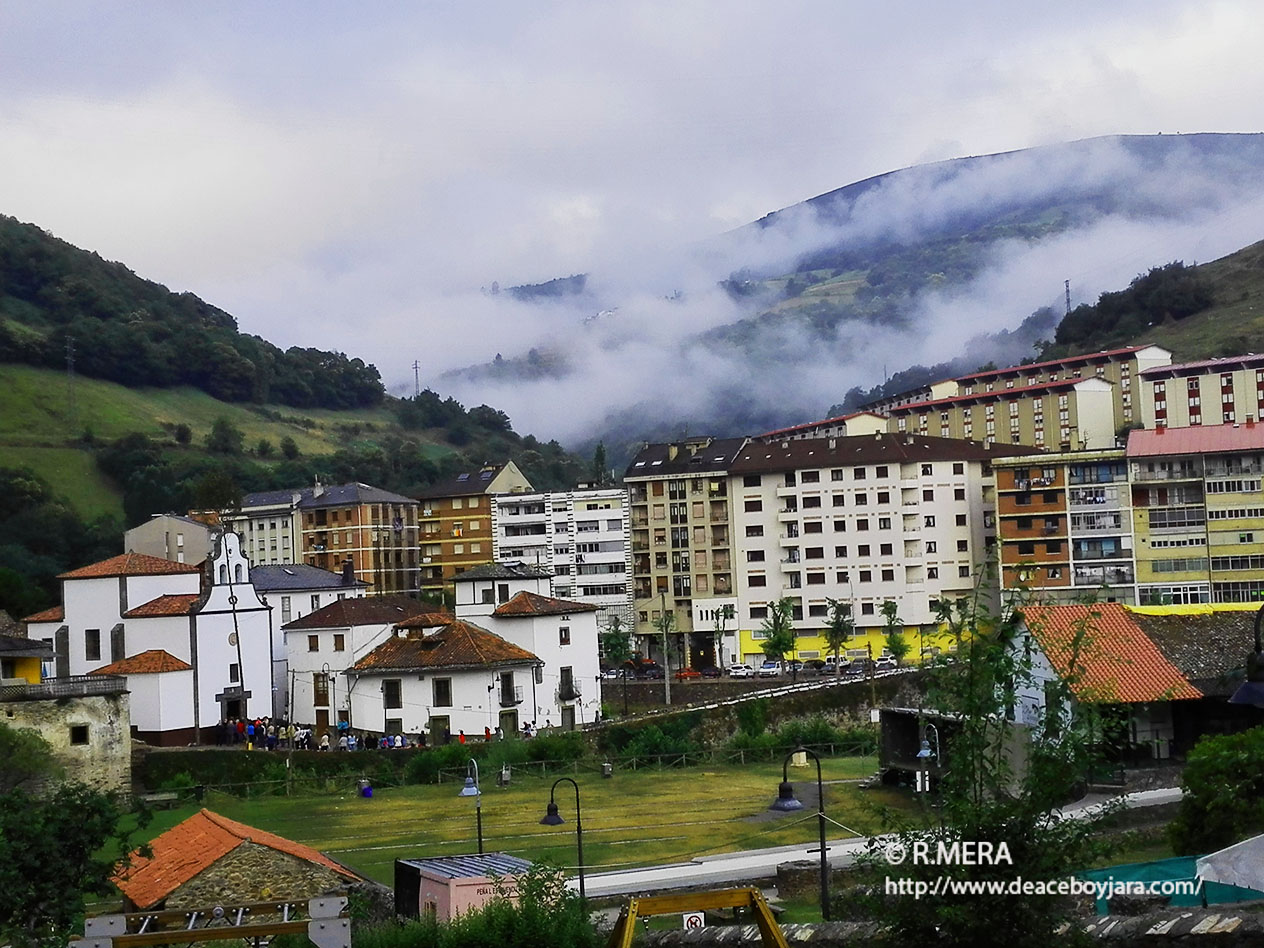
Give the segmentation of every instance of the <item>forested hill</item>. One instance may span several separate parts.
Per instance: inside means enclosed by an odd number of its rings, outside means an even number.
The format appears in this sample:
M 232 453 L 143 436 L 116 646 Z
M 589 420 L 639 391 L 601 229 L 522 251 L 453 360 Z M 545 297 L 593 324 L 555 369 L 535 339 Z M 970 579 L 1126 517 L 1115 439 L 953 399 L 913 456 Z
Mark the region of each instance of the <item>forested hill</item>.
M 339 353 L 297 347 L 283 351 L 260 337 L 239 333 L 234 317 L 190 293 L 177 293 L 140 277 L 120 263 L 111 262 L 50 235 L 37 226 L 0 215 L 0 361 L 53 368 L 65 366 L 67 338 L 73 339 L 76 373 L 133 387 L 193 386 L 223 401 L 269 403 L 309 408 L 365 408 L 382 402 L 384 391 L 377 368 Z

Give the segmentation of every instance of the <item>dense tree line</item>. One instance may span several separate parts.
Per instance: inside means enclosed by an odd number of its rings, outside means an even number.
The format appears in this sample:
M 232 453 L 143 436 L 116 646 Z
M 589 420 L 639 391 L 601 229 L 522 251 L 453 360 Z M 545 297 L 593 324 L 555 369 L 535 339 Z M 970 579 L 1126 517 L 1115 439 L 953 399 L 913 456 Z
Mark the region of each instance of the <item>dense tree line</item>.
M 142 279 L 120 263 L 114 263 L 55 238 L 36 227 L 0 215 L 0 361 L 48 367 L 64 366 L 67 337 L 74 339 L 76 372 L 134 387 L 192 385 L 221 400 L 236 402 L 275 402 L 299 407 L 356 408 L 380 403 L 384 393 L 377 368 L 339 353 L 296 347 L 284 351 L 257 336 L 240 334 L 234 317 L 189 293 L 174 293 L 162 285 Z
M 1095 304 L 1081 304 L 1064 317 L 1057 329 L 1050 355 L 1057 356 L 1108 347 L 1134 339 L 1150 327 L 1168 319 L 1181 320 L 1209 308 L 1214 301 L 1210 286 L 1196 267 L 1186 267 L 1183 262 L 1177 261 L 1150 270 L 1134 279 L 1125 290 L 1102 293 Z

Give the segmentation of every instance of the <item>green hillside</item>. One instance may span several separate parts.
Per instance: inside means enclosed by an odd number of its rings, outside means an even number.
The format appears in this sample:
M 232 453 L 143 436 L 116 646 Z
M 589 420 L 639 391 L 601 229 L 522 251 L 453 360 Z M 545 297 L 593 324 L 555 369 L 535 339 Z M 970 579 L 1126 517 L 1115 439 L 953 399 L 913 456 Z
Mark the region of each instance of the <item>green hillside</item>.
M 1169 320 L 1147 331 L 1135 341 L 1151 342 L 1172 350 L 1178 362 L 1264 351 L 1264 240 L 1220 259 L 1196 268 L 1210 286 L 1214 301 L 1210 308 L 1180 321 Z

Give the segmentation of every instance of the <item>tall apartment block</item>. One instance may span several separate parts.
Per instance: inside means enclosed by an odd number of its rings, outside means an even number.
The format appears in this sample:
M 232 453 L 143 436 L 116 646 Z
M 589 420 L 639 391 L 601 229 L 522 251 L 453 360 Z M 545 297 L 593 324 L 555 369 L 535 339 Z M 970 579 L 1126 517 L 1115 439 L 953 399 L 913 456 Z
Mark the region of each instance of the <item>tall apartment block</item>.
M 635 631 L 640 636 L 653 636 L 656 622 L 664 611 L 674 613 L 677 632 L 688 635 L 694 632 L 692 602 L 695 597 L 732 596 L 735 586 L 728 471 L 731 463 L 747 440 L 743 438 L 717 439 L 702 437 L 678 442 L 649 444 L 633 459 L 624 476 L 631 507 Z M 695 648 L 703 654 L 715 647 L 701 644 Z M 698 629 L 699 634 L 709 633 L 711 629 Z M 652 637 L 645 642 L 652 647 Z
M 492 497 L 493 555 L 496 562 L 520 561 L 549 572 L 553 577 L 553 596 L 598 606 L 598 626 L 604 628 L 611 616 L 618 615 L 628 629 L 633 628 L 631 525 L 628 492 L 623 488 L 579 489 L 573 491 L 501 495 Z
M 1135 516 L 1138 595 L 1140 604 L 1253 602 L 1264 598 L 1264 494 L 1260 493 L 1264 466 L 1264 424 L 1254 422 L 1174 428 L 1164 427 L 1130 433 L 1127 451 Z
M 799 635 L 819 635 L 827 619 L 829 598 L 850 602 L 858 629 L 877 629 L 883 625 L 882 604 L 894 600 L 905 627 L 936 632 L 935 607 L 939 600 L 972 594 L 984 563 L 990 559 L 995 533 L 992 463 L 998 458 L 1029 450 L 1007 446 L 905 434 L 878 433 L 863 436 L 746 444 L 730 465 L 729 476 L 738 560 L 738 625 L 757 631 L 773 601 L 790 596 Z
M 361 483 L 325 486 L 319 483 L 309 488 L 246 494 L 239 509 L 221 517 L 225 526 L 242 536 L 242 550 L 252 564 L 302 563 L 341 573 L 349 560 L 356 579 L 370 584 L 370 595 L 417 592 L 418 584 L 418 503 L 413 499 Z
M 995 463 L 1002 588 L 1008 596 L 1028 595 L 1045 602 L 1071 602 L 1097 598 L 1128 603 L 1136 603 L 1133 521 L 1128 469 L 1123 447 L 1100 451 L 1030 455 L 999 459 Z
M 1158 346 L 1142 345 L 974 373 L 935 383 L 864 405 L 863 409 L 889 415 L 897 424 L 889 430 L 912 430 L 918 433 L 1030 444 L 1048 448 L 1099 449 L 1114 447 L 1114 432 L 1123 425 L 1146 421 L 1138 393 L 1141 373 L 1171 363 L 1171 352 Z M 1101 392 L 1101 386 L 1080 387 L 1066 384 L 1094 379 L 1108 384 L 1110 424 L 1105 423 L 1100 397 L 1082 396 L 1080 392 Z M 990 395 L 1005 396 L 997 399 L 982 398 Z M 989 435 L 988 420 L 994 423 Z
M 1264 408 L 1264 355 L 1249 355 L 1149 368 L 1141 373 L 1142 411 L 1149 427 L 1180 427 L 1259 422 Z
M 420 493 L 420 586 L 424 592 L 453 594 L 453 578 L 458 574 L 474 567 L 491 563 L 493 559 L 492 498 L 497 495 L 531 491 L 533 486 L 511 460 L 501 465 L 486 464 L 474 471 L 463 472 Z
M 775 430 L 753 437 L 752 441 L 769 442 L 787 440 L 831 438 L 873 434 L 887 431 L 888 421 L 886 416 L 874 411 L 862 411 L 801 424 Z

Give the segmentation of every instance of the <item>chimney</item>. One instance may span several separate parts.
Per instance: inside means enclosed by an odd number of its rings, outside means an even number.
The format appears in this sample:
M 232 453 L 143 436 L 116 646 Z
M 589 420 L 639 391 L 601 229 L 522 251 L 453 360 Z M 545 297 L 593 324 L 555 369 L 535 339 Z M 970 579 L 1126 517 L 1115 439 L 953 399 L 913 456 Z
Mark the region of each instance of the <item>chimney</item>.
M 828 449 L 832 450 L 836 449 L 837 445 L 837 440 L 834 438 L 829 438 L 828 441 Z
M 670 461 L 675 460 L 679 452 L 678 446 L 674 444 L 670 444 L 668 447 L 668 460 Z
M 1156 435 L 1163 435 L 1166 429 L 1166 425 L 1156 425 L 1155 431 Z
M 324 492 L 324 487 L 320 482 L 318 476 L 315 480 L 312 495 L 315 498 L 322 496 Z
M 347 586 L 353 586 L 356 581 L 353 559 L 347 558 L 342 565 L 342 585 Z
M 1253 415 L 1249 414 L 1245 416 L 1245 423 L 1247 428 L 1253 428 L 1255 424 L 1255 420 Z

